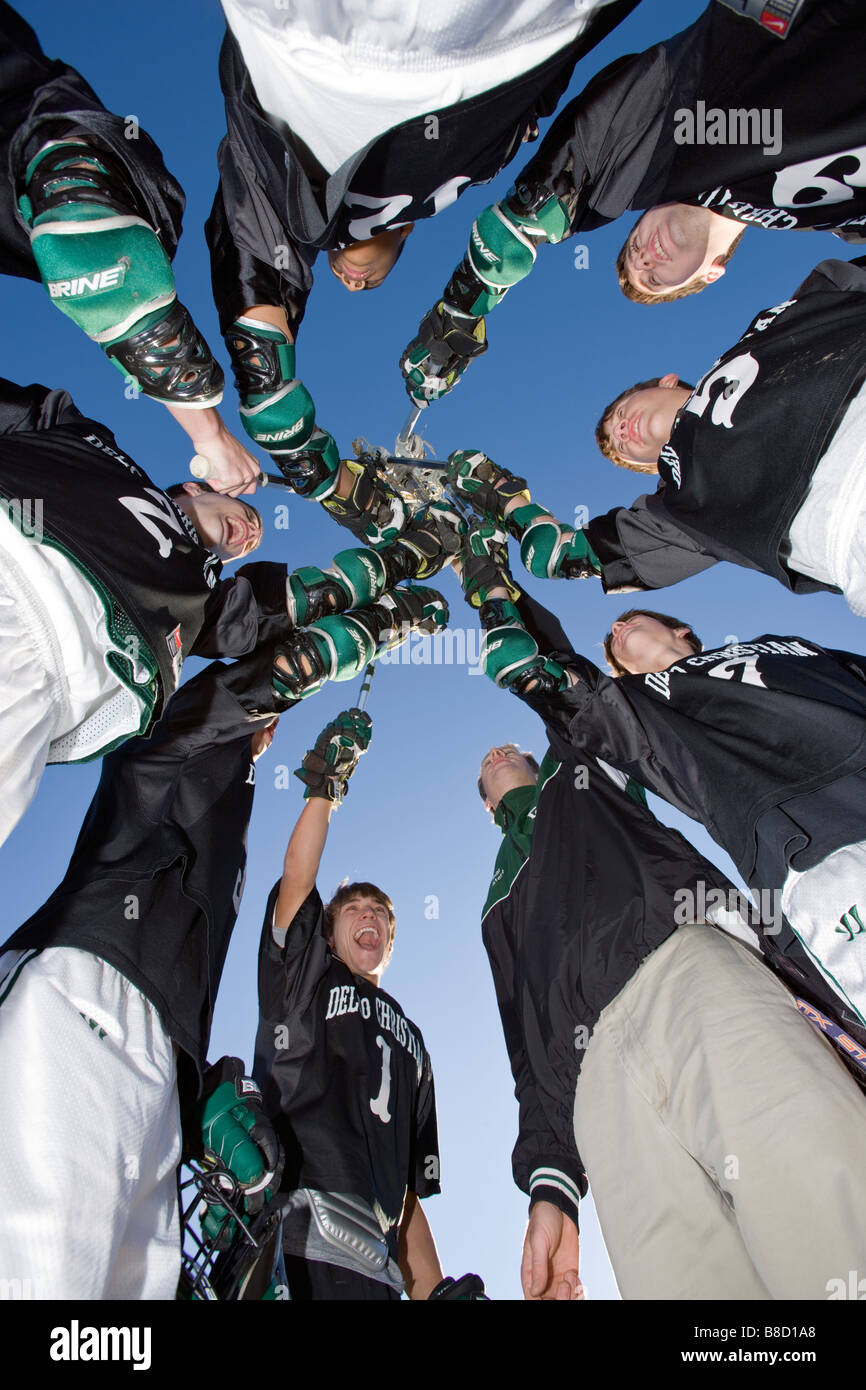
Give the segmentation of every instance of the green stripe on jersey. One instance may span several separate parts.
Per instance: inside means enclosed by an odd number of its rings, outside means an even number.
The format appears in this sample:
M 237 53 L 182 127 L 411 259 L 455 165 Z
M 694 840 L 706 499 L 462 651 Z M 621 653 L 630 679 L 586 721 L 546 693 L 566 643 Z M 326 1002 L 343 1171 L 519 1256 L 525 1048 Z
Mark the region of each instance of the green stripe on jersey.
M 482 914 L 482 920 L 495 905 L 509 895 L 518 874 L 529 857 L 538 801 L 545 786 L 560 769 L 561 765 L 549 751 L 542 760 L 535 786 L 519 787 L 505 794 L 493 818 L 503 831 L 505 838 L 497 856 L 494 872 Z

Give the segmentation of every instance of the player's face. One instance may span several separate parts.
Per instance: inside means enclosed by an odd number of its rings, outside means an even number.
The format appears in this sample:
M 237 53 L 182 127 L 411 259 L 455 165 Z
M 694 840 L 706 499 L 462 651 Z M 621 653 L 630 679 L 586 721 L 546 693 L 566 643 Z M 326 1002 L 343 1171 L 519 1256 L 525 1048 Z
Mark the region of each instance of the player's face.
M 699 275 L 709 284 L 725 273 L 724 267 L 715 264 L 715 248 L 710 244 L 714 215 L 705 209 L 677 203 L 670 203 L 650 209 L 642 215 L 631 233 L 626 254 L 626 266 L 631 284 L 637 289 L 649 294 L 663 294 L 686 285 Z
M 654 465 L 661 450 L 670 437 L 677 414 L 691 393 L 688 389 L 679 387 L 677 375 L 669 374 L 661 378 L 659 385 L 632 392 L 617 402 L 606 426 L 606 434 L 615 452 L 631 463 Z
M 643 674 L 662 671 L 683 657 L 693 655 L 693 648 L 685 638 L 690 631 L 687 625 L 672 630 L 655 618 L 641 614 L 624 621 L 614 622 L 611 629 L 613 655 L 622 667 L 632 674 Z
M 537 772 L 513 744 L 493 747 L 483 758 L 480 771 L 485 794 L 491 810 L 495 810 L 504 795 L 517 787 L 535 785 L 537 778 Z
M 331 939 L 332 951 L 352 972 L 377 984 L 389 958 L 391 946 L 391 930 L 388 911 L 385 905 L 368 896 L 359 896 L 344 903 L 335 915 Z
M 199 489 L 196 484 L 188 483 L 186 493 L 178 500 L 189 515 L 204 545 L 225 562 L 242 558 L 257 548 L 262 539 L 262 522 L 258 512 L 239 498 L 231 498 L 215 492 Z
M 344 249 L 327 251 L 330 268 L 333 273 L 351 293 L 380 286 L 393 267 L 402 242 L 412 229 L 412 223 L 404 227 L 390 230 L 364 241 L 354 242 Z

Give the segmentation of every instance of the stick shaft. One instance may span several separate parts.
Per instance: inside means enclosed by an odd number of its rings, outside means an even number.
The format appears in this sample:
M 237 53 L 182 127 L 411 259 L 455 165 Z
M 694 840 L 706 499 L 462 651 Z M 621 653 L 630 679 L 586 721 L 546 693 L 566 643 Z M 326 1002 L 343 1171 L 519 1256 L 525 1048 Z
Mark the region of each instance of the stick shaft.
M 364 673 L 356 707 L 362 712 L 365 708 L 372 681 L 376 668 L 375 663 L 371 662 L 367 666 Z
M 413 406 L 410 411 L 398 436 L 402 440 L 407 440 L 413 433 L 423 408 L 422 406 Z

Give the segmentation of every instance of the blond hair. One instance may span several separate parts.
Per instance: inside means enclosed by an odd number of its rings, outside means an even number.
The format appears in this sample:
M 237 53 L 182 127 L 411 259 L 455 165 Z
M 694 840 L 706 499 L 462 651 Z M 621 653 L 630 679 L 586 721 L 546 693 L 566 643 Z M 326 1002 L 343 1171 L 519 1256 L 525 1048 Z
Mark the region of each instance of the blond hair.
M 657 294 L 652 294 L 635 286 L 630 279 L 626 263 L 626 255 L 631 237 L 640 219 L 640 217 L 630 231 L 617 257 L 616 267 L 619 286 L 626 298 L 635 303 L 652 305 L 671 302 L 696 294 L 706 288 L 708 283 L 704 276 L 698 275 L 681 287 Z M 727 264 L 740 242 L 746 229 L 744 225 L 727 250 L 715 258 L 715 263 L 723 267 Z
M 614 447 L 608 432 L 608 426 L 615 410 L 621 402 L 637 391 L 660 386 L 661 377 L 657 377 L 637 383 L 618 395 L 604 410 L 595 428 L 595 438 L 601 453 L 618 467 L 644 474 L 657 472 L 656 464 L 635 462 L 625 459 Z M 677 385 L 692 392 L 695 386 L 678 378 Z

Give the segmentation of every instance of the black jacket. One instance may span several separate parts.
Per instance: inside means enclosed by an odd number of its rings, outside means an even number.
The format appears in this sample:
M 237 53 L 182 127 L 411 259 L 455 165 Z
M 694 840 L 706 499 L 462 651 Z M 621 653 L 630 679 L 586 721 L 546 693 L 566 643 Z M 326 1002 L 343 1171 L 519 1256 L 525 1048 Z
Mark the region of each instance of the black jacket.
M 680 925 L 693 921 L 706 900 L 738 904 L 739 897 L 730 882 L 677 832 L 659 823 L 647 808 L 641 787 L 589 755 L 577 753 L 558 729 L 558 712 L 553 702 L 548 732 L 551 742 L 535 787 L 518 788 L 504 795 L 494 818 L 504 834 L 483 916 L 483 937 L 490 961 L 519 1104 L 519 1133 L 512 1158 L 515 1181 L 532 1201 L 548 1200 L 578 1223 L 578 1197 L 586 1193 L 586 1178 L 575 1140 L 573 1118 L 575 1088 L 583 1057 L 600 1014 L 630 981 L 644 959 Z M 555 642 L 557 660 L 575 656 L 541 606 L 522 600 L 523 613 L 533 618 L 536 640 L 546 634 Z M 538 699 L 532 705 L 545 721 L 545 700 Z

